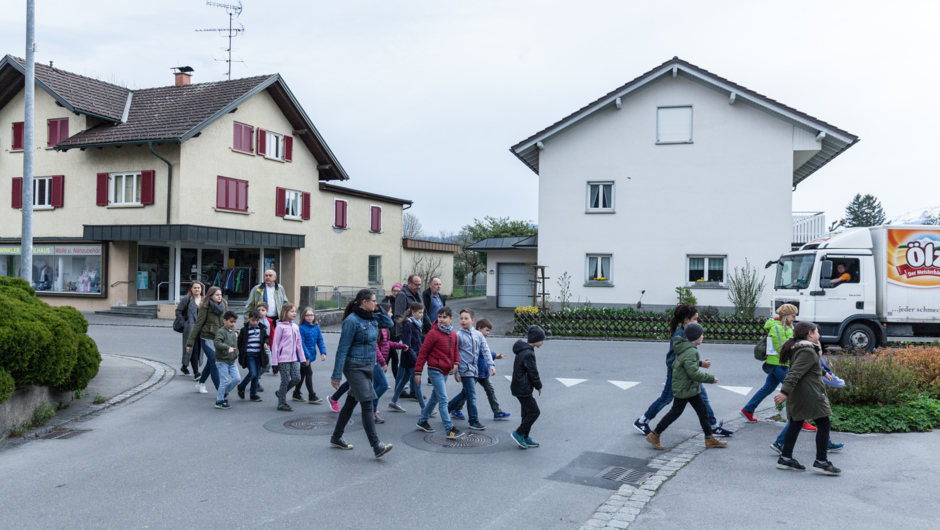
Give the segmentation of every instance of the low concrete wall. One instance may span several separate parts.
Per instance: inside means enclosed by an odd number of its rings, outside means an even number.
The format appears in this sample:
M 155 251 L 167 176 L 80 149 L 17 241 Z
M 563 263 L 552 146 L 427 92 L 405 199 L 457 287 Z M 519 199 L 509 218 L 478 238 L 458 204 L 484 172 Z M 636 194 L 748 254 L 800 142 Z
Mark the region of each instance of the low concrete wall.
M 342 324 L 342 316 L 344 311 L 340 310 L 329 310 L 327 311 L 316 311 L 317 319 L 317 323 L 323 328 L 327 326 Z
M 14 391 L 8 400 L 0 405 L 0 440 L 5 439 L 9 434 L 12 427 L 18 424 L 31 420 L 35 410 L 40 404 L 45 403 L 55 408 L 59 402 L 70 404 L 74 397 L 74 392 L 59 392 L 47 387 L 27 386 Z
M 175 304 L 162 304 L 158 306 L 158 311 L 157 318 L 162 319 L 175 320 L 175 312 L 177 305 Z

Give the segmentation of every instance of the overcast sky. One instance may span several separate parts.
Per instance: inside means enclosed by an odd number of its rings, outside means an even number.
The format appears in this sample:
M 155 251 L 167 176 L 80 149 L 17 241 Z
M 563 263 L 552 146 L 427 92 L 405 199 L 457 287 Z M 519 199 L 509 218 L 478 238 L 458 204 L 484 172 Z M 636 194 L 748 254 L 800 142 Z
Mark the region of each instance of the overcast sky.
M 794 210 L 825 210 L 830 221 L 842 217 L 845 206 L 855 193 L 872 193 L 880 199 L 890 219 L 917 208 L 940 205 L 937 146 L 930 148 L 940 117 L 936 52 L 940 49 L 940 2 L 673 2 L 516 0 L 455 2 L 437 0 L 403 1 L 245 0 L 240 22 L 247 31 L 235 40 L 236 57 L 244 62 L 233 65 L 233 78 L 280 72 L 350 176 L 349 187 L 410 199 L 428 234 L 454 230 L 488 214 L 538 222 L 537 177 L 508 151 L 508 147 L 675 55 L 859 136 L 862 141 L 802 183 L 794 194 Z M 224 39 L 194 29 L 227 27 L 225 11 L 198 1 L 37 0 L 37 61 L 137 89 L 172 84 L 171 66 L 184 65 L 195 67 L 194 82 L 224 80 Z M 0 12 L 0 53 L 25 56 L 25 0 L 6 0 Z

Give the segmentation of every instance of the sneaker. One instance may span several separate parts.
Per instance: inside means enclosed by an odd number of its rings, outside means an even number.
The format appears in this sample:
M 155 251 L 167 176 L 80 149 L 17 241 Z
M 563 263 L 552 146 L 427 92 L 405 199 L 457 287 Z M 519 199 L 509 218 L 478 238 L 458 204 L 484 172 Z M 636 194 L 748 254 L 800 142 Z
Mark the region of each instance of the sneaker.
M 227 399 L 224 399 L 223 402 L 226 408 L 229 408 L 230 406 L 230 405 Z
M 221 409 L 225 409 L 228 408 L 224 401 L 217 401 L 215 404 L 215 408 Z
M 481 431 L 486 429 L 486 427 L 477 421 L 471 421 L 469 425 L 469 429 L 477 430 Z
M 239 387 L 237 390 L 238 397 L 241 399 L 245 399 L 245 391 L 244 389 Z
M 201 394 L 207 394 L 208 392 L 205 385 L 206 384 L 196 383 L 197 392 Z
M 455 419 L 463 420 L 466 419 L 462 412 L 463 411 L 457 410 L 453 411 L 450 411 L 450 416 Z
M 779 457 L 776 465 L 777 469 L 793 471 L 805 471 L 805 467 L 800 464 L 794 459 L 785 460 L 782 456 Z
M 436 432 L 435 431 L 426 420 L 425 422 L 418 422 L 416 425 L 419 429 L 425 432 L 432 433 Z
M 418 397 L 417 397 L 416 393 L 412 392 L 413 393 L 408 394 L 405 396 L 404 397 L 410 400 L 417 401 L 418 401 Z
M 778 455 L 782 455 L 783 447 L 783 446 L 776 441 L 775 441 L 771 444 L 771 448 L 775 451 L 776 451 Z
M 373 448 L 375 458 L 379 458 L 386 454 L 393 449 L 393 444 L 386 444 L 382 442 L 378 442 Z
M 511 415 L 509 412 L 500 412 L 494 414 L 494 421 L 508 421 L 508 420 Z
M 842 443 L 833 443 L 831 440 L 828 445 L 827 451 L 830 452 L 837 452 L 841 451 L 842 448 L 843 450 L 844 444 Z
M 639 419 L 633 423 L 634 428 L 638 431 L 643 435 L 646 436 L 650 434 L 651 430 L 647 423 L 641 423 Z
M 734 433 L 734 432 L 723 428 L 723 420 L 716 426 L 712 426 L 711 428 L 713 435 L 718 436 L 727 437 L 731 437 Z
M 818 473 L 826 475 L 835 476 L 841 474 L 841 470 L 835 467 L 829 460 L 821 464 L 817 461 L 814 461 L 813 466 L 813 470 Z
M 319 404 L 323 402 L 322 398 L 319 398 L 315 393 L 310 395 L 308 400 L 307 401 L 308 404 Z
M 447 434 L 447 438 L 452 440 L 461 437 L 464 433 L 460 432 L 456 427 L 452 427 L 448 430 Z
M 390 410 L 394 412 L 405 413 L 406 411 L 405 409 L 396 403 L 389 403 L 387 407 Z
M 759 421 L 754 417 L 753 413 L 748 412 L 742 409 L 741 408 L 740 413 L 749 423 L 754 423 Z
M 292 412 L 293 410 L 288 404 L 284 403 L 285 404 L 280 404 L 277 406 L 277 410 L 288 412 Z
M 264 391 L 263 387 L 259 384 L 258 383 L 257 390 L 259 392 L 264 392 Z
M 525 437 L 521 435 L 514 431 L 511 434 L 513 439 L 521 449 L 526 449 L 529 447 L 525 441 Z
M 332 411 L 337 413 L 341 410 L 340 409 L 338 401 L 333 399 L 332 397 L 328 397 L 328 402 L 330 407 Z
M 337 448 L 347 450 L 353 450 L 353 445 L 348 443 L 342 438 L 335 438 L 331 437 L 330 441 L 330 445 Z
M 189 375 L 190 374 L 189 370 L 187 366 L 183 365 L 181 368 L 181 372 L 185 375 Z
M 539 447 L 539 444 L 530 438 L 528 437 L 524 437 L 524 441 L 528 448 L 535 448 Z
M 805 432 L 816 432 L 817 428 L 806 421 L 803 422 L 802 431 Z
M 374 420 L 376 424 L 384 424 L 385 422 L 385 420 L 381 418 L 378 412 L 375 412 L 374 415 Z
M 292 399 L 293 401 L 302 402 L 308 401 L 304 399 L 300 393 L 295 393 L 293 394 L 292 395 Z
M 250 396 L 250 401 L 255 402 L 261 402 L 262 400 L 259 396 L 255 394 Z
M 193 374 L 194 380 L 194 381 L 198 381 L 200 379 L 201 375 L 200 373 L 196 372 Z

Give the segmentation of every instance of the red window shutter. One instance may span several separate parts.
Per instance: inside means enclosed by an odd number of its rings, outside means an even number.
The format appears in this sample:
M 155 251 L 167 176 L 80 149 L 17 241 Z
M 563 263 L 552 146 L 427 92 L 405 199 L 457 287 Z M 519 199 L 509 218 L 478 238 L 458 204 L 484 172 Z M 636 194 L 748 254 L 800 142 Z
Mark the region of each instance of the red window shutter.
M 227 178 L 219 176 L 217 178 L 217 197 L 216 208 L 226 208 L 226 192 Z
M 346 225 L 345 220 L 345 201 L 338 200 L 334 202 L 334 226 L 338 228 L 345 228 Z
M 61 208 L 64 204 L 64 175 L 54 175 L 51 179 L 52 188 L 51 191 L 51 207 Z
M 381 232 L 381 207 L 373 206 L 371 209 L 372 215 L 371 230 L 374 232 Z
M 54 147 L 57 143 L 58 129 L 57 120 L 47 120 L 47 147 Z
M 292 151 L 293 137 L 288 135 L 284 137 L 285 142 L 284 155 L 284 160 L 288 162 L 292 162 Z
M 24 122 L 18 122 L 12 124 L 13 132 L 13 137 L 11 149 L 16 150 L 22 150 L 24 142 Z
M 16 177 L 12 179 L 12 207 L 17 209 L 22 208 L 22 193 L 23 177 Z
M 58 134 L 56 144 L 63 141 L 67 139 L 69 135 L 68 132 L 68 128 L 69 118 L 58 119 Z
M 143 170 L 141 173 L 141 205 L 150 205 L 154 204 L 155 194 L 155 170 Z
M 276 190 L 276 215 L 281 217 L 285 217 L 286 213 L 286 189 L 278 187 Z
M 344 229 L 348 226 L 347 219 L 348 201 L 341 201 L 341 225 Z
M 303 192 L 302 197 L 302 220 L 309 220 L 310 218 L 311 207 L 310 203 L 311 199 L 311 193 L 307 192 Z
M 239 123 L 235 122 L 233 128 L 233 148 L 236 150 L 240 150 L 244 151 L 243 140 L 243 125 Z
M 109 202 L 109 173 L 97 173 L 96 205 L 99 206 L 107 206 Z
M 235 209 L 242 211 L 247 211 L 247 202 L 248 182 L 243 180 L 236 180 L 236 193 L 237 195 Z
M 258 132 L 257 147 L 257 151 L 259 155 L 266 155 L 267 151 L 266 150 L 266 130 L 258 128 Z
M 249 153 L 253 153 L 252 144 L 253 134 L 254 128 L 247 125 L 243 125 L 243 135 L 242 144 L 245 151 Z

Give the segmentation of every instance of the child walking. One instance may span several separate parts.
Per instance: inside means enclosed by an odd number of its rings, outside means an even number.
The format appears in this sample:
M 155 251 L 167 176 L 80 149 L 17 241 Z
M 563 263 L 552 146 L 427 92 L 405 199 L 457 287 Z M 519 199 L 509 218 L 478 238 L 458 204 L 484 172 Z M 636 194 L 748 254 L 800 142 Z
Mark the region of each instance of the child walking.
M 387 407 L 390 411 L 403 413 L 407 411 L 397 403 L 408 382 L 414 379 L 417 356 L 423 345 L 422 327 L 424 308 L 422 303 L 412 303 L 403 315 L 398 323 L 402 325 L 402 339 L 407 348 L 402 354 L 396 379 L 396 384 L 392 398 Z M 422 394 L 420 385 L 414 385 L 415 389 L 415 396 L 422 411 L 426 404 Z
M 312 307 L 308 307 L 303 310 L 302 321 L 299 328 L 304 353 L 308 363 L 301 367 L 301 379 L 295 389 L 292 397 L 293 401 L 306 402 L 312 404 L 318 404 L 322 402 L 313 389 L 312 380 L 312 364 L 316 359 L 317 348 L 319 348 L 321 362 L 326 360 L 326 349 L 324 340 L 319 326 L 316 322 L 316 314 Z M 308 400 L 304 399 L 300 392 L 305 382 L 308 393 Z
M 685 338 L 679 337 L 674 338 L 675 360 L 673 364 L 672 382 L 673 404 L 669 412 L 647 436 L 647 441 L 657 450 L 665 450 L 660 443 L 660 436 L 683 412 L 687 404 L 691 405 L 696 413 L 705 436 L 705 448 L 719 448 L 727 446 L 727 442 L 721 441 L 714 437 L 709 422 L 708 410 L 702 397 L 701 383 L 717 383 L 717 377 L 700 370 L 700 356 L 696 347 L 702 343 L 704 336 L 703 327 L 692 321 L 685 326 Z
M 436 405 L 439 409 L 448 439 L 455 439 L 463 434 L 454 426 L 447 411 L 448 401 L 446 391 L 446 376 L 456 373 L 460 362 L 460 357 L 456 336 L 451 325 L 453 316 L 450 307 L 444 306 L 438 312 L 437 317 L 425 339 L 416 361 L 415 374 L 413 381 L 416 388 L 420 386 L 423 369 L 427 363 L 429 379 L 433 387 L 433 393 L 431 398 L 423 409 L 417 425 L 420 430 L 431 433 L 435 432 L 428 422 L 430 414 Z
M 256 309 L 249 311 L 249 316 L 238 336 L 239 365 L 248 369 L 248 373 L 238 386 L 238 395 L 240 399 L 245 399 L 245 390 L 250 381 L 250 401 L 257 402 L 263 401 L 257 394 L 259 386 L 259 378 L 262 371 L 268 363 L 268 358 L 265 352 L 268 340 L 267 330 L 261 323 L 261 313 Z
M 272 366 L 275 373 L 280 372 L 281 381 L 280 388 L 276 393 L 278 400 L 277 410 L 288 411 L 294 410 L 285 402 L 289 390 L 300 383 L 300 365 L 308 363 L 303 350 L 299 328 L 294 322 L 297 315 L 296 307 L 292 304 L 285 302 L 275 329 L 271 357 Z
M 230 391 L 236 387 L 240 378 L 239 370 L 235 363 L 239 355 L 237 350 L 238 342 L 238 336 L 234 329 L 238 317 L 233 311 L 226 311 L 222 317 L 224 325 L 217 331 L 214 341 L 216 363 L 219 374 L 220 380 L 215 407 L 221 409 L 230 409 L 227 397 Z
M 495 366 L 487 363 L 487 360 L 481 356 L 478 361 L 478 375 L 476 381 L 484 390 L 494 416 L 494 420 L 501 421 L 507 421 L 511 415 L 509 412 L 502 411 L 495 394 L 495 390 L 490 380 L 490 376 L 495 375 Z M 492 329 L 492 324 L 488 319 L 482 318 L 476 322 L 476 328 L 482 335 L 485 341 Z M 449 406 L 452 417 L 460 419 L 464 419 L 461 410 L 463 406 L 463 401 L 457 401 L 456 396 Z M 506 354 L 498 354 L 494 353 L 490 350 L 491 357 L 494 361 L 499 359 L 506 358 Z
M 471 309 L 461 309 L 460 314 L 460 328 L 457 332 L 460 361 L 457 374 L 455 379 L 462 384 L 462 391 L 450 401 L 448 406 L 451 416 L 460 419 L 465 419 L 460 411 L 464 403 L 468 405 L 469 427 L 474 430 L 485 430 L 485 426 L 479 422 L 479 417 L 476 405 L 476 383 L 484 373 L 488 377 L 491 371 L 495 373 L 492 357 L 482 333 L 473 328 L 474 314 Z
M 378 400 L 390 386 L 386 374 L 391 350 L 396 349 L 408 350 L 408 345 L 389 340 L 389 334 L 390 330 L 386 328 L 380 328 L 378 337 L 376 343 L 376 363 L 374 368 L 373 383 L 374 390 L 377 396 L 373 403 L 375 423 L 380 424 L 385 422 L 378 413 Z M 393 315 L 391 304 L 386 303 L 380 303 L 379 307 L 388 314 L 390 319 Z
M 267 362 L 262 370 L 261 374 L 267 373 L 271 370 L 270 353 L 273 343 L 275 324 L 273 319 L 267 316 L 268 311 L 269 311 L 267 303 L 262 301 L 257 304 L 255 309 L 259 311 L 261 317 L 260 322 L 266 328 L 268 340 L 264 344 L 264 350 L 263 355 L 267 357 Z M 264 390 L 260 382 L 260 378 L 259 376 L 258 388 L 258 392 L 263 392 Z
M 540 415 L 540 410 L 533 394 L 533 390 L 537 390 L 540 396 L 542 387 L 535 356 L 535 348 L 539 348 L 544 344 L 545 332 L 540 326 L 529 326 L 526 341 L 518 340 L 512 348 L 515 355 L 512 379 L 510 388 L 513 395 L 519 400 L 521 408 L 521 425 L 510 435 L 521 449 L 536 448 L 540 445 L 529 437 L 531 427 Z

